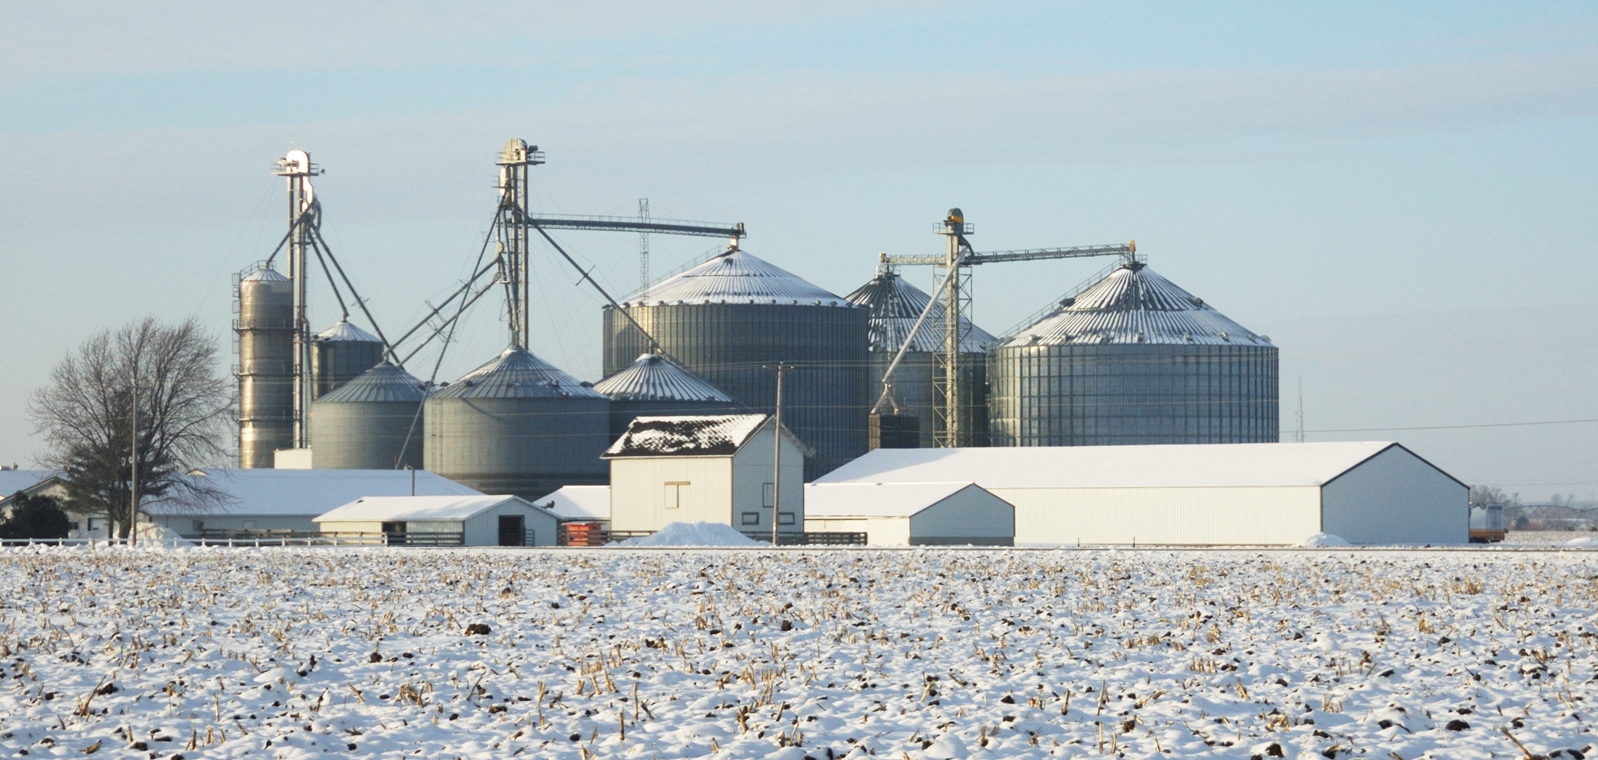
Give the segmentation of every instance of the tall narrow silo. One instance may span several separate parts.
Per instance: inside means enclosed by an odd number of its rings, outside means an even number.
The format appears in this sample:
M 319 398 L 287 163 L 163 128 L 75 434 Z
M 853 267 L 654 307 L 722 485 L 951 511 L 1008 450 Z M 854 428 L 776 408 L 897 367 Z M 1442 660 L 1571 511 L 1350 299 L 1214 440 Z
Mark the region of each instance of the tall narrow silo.
M 869 383 L 865 400 L 868 408 L 876 404 L 883 391 L 883 378 L 931 296 L 908 282 L 888 265 L 882 265 L 873 279 L 850 294 L 846 299 L 869 311 Z M 939 354 L 944 350 L 945 310 L 941 301 L 935 304 L 893 374 L 892 405 L 884 405 L 883 413 L 913 416 L 919 419 L 920 447 L 931 448 L 941 424 L 938 409 L 943 403 L 936 382 L 939 372 Z M 999 343 L 996 338 L 962 317 L 961 362 L 968 402 L 962 404 L 961 429 L 970 431 L 975 446 L 987 445 L 986 353 Z
M 238 316 L 233 326 L 238 338 L 238 363 L 235 371 L 239 392 L 240 466 L 246 468 L 270 468 L 274 466 L 274 451 L 294 447 L 294 295 L 291 281 L 274 270 L 264 267 L 244 275 L 237 286 Z
M 702 378 L 658 355 L 646 353 L 640 356 L 633 364 L 593 385 L 593 389 L 610 398 L 610 438 L 613 442 L 624 433 L 634 418 L 643 416 L 717 415 L 737 412 L 742 408 L 731 397 Z
M 989 363 L 991 437 L 994 446 L 1048 446 L 1275 442 L 1279 439 L 1278 349 L 1265 337 L 1251 332 L 1138 262 L 1129 262 L 994 350 Z
M 489 494 L 512 494 L 529 499 L 541 497 L 565 485 L 599 485 L 608 483 L 608 465 L 599 458 L 609 444 L 609 399 L 523 349 L 513 348 L 432 394 L 424 404 L 425 469 Z
M 311 408 L 310 440 L 314 467 L 318 469 L 393 469 L 408 466 L 417 470 L 423 467 L 423 427 L 420 415 L 426 395 L 422 382 L 404 370 L 388 362 L 382 362 L 313 402 Z
M 661 351 L 756 413 L 773 413 L 775 406 L 776 376 L 767 368 L 780 362 L 792 368 L 784 378 L 784 423 L 817 454 L 806 466 L 806 479 L 813 479 L 867 452 L 866 357 L 867 310 L 741 250 L 734 249 L 628 297 L 620 304 L 626 315 L 609 306 L 604 311 L 604 374 L 618 373 L 654 347 L 626 317 L 630 317 L 658 341 Z
M 311 395 L 313 401 L 347 383 L 384 360 L 386 349 L 381 340 L 343 318 L 331 327 L 316 335 L 311 345 Z

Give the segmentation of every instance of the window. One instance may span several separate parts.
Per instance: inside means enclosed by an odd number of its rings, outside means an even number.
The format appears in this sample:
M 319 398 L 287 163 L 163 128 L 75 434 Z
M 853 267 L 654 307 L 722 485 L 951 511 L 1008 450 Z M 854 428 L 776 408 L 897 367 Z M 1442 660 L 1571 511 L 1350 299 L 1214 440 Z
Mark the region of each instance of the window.
M 784 511 L 780 513 L 779 525 L 795 525 L 795 516 L 793 512 Z
M 758 525 L 760 522 L 760 514 L 757 512 L 743 512 L 741 515 L 741 525 Z
M 197 532 L 204 530 L 204 520 L 193 520 L 193 530 Z
M 666 509 L 677 509 L 687 505 L 691 483 L 687 481 L 672 481 L 664 483 L 664 505 Z
M 763 508 L 772 508 L 774 505 L 774 499 L 775 491 L 774 484 L 770 482 L 763 483 L 763 500 L 762 504 Z

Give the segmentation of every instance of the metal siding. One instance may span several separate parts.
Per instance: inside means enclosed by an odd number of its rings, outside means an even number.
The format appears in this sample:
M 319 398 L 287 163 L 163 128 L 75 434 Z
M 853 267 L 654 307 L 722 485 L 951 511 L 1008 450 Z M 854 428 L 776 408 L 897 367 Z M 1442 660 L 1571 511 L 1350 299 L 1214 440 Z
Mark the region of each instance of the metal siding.
M 1365 461 L 1323 486 L 1323 530 L 1357 544 L 1462 544 L 1467 542 L 1469 529 L 1469 489 L 1401 447 L 1394 446 Z
M 398 469 L 408 466 L 414 469 L 423 469 L 423 421 L 417 417 L 422 407 L 421 402 L 332 403 L 317 401 L 311 405 L 311 448 L 314 453 L 313 466 L 318 469 Z
M 275 450 L 293 448 L 294 412 L 293 393 L 294 321 L 292 283 L 274 270 L 261 270 L 241 280 L 239 287 L 239 316 L 234 328 L 239 337 L 237 375 L 239 399 L 240 447 L 240 468 L 272 468 Z
M 953 538 L 982 537 L 1013 538 L 1015 534 L 1015 510 L 1012 505 L 980 487 L 969 487 L 952 494 L 909 518 L 909 533 L 911 540 L 934 537 Z
M 911 522 L 909 518 L 901 517 L 872 517 L 865 520 L 868 543 L 874 545 L 899 546 L 911 545 Z
M 732 513 L 732 457 L 640 457 L 611 460 L 611 528 L 618 531 L 658 531 L 671 522 L 711 522 L 727 524 Z M 673 481 L 691 482 L 689 507 L 666 510 L 664 503 L 664 484 Z
M 988 489 L 991 493 L 1015 506 L 1015 544 L 1174 544 L 1178 545 L 1295 544 L 1320 530 L 1320 488 L 1315 486 L 1285 486 L 1281 487 L 1182 487 L 1074 489 Z
M 317 339 L 312 342 L 311 351 L 312 401 L 343 386 L 383 361 L 386 350 L 384 344 L 378 341 Z
M 599 458 L 609 443 L 607 398 L 434 398 L 426 401 L 424 417 L 424 457 L 425 469 L 485 493 L 512 494 L 532 501 L 566 485 L 604 485 L 607 481 L 607 465 Z
M 768 427 L 759 431 L 746 442 L 733 457 L 732 505 L 731 514 L 732 524 L 741 530 L 769 533 L 772 525 L 765 520 L 767 514 L 764 508 L 764 484 L 772 481 L 774 467 L 772 429 Z M 796 531 L 806 524 L 804 506 L 804 453 L 786 436 L 783 441 L 781 511 L 794 513 L 795 523 L 791 526 L 779 526 L 785 530 Z M 759 524 L 754 526 L 743 526 L 740 514 L 745 511 L 757 511 L 762 515 Z
M 783 423 L 817 453 L 806 469 L 807 479 L 814 479 L 867 451 L 866 310 L 843 302 L 842 306 L 744 303 L 624 306 L 628 313 L 659 342 L 662 351 L 754 412 L 774 413 L 776 377 L 763 366 L 781 361 L 795 367 L 785 376 Z M 604 309 L 604 369 L 607 377 L 625 368 L 651 347 L 646 339 L 615 308 Z

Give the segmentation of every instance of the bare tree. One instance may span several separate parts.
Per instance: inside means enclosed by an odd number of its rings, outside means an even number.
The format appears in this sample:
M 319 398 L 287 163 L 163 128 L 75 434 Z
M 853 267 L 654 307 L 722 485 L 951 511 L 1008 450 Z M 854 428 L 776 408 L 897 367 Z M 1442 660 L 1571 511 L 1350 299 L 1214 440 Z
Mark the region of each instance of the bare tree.
M 70 495 L 66 507 L 73 512 L 105 514 L 119 536 L 126 537 L 132 528 L 130 491 L 134 443 L 133 404 L 137 398 L 137 482 L 141 506 L 163 502 L 199 512 L 220 505 L 227 497 L 205 479 L 185 476 L 189 470 L 225 460 L 232 406 L 232 385 L 218 375 L 219 343 L 193 319 L 167 326 L 146 317 L 115 330 L 105 329 L 89 338 L 54 368 L 48 385 L 30 396 L 29 414 L 49 448 L 40 463 L 63 472 Z

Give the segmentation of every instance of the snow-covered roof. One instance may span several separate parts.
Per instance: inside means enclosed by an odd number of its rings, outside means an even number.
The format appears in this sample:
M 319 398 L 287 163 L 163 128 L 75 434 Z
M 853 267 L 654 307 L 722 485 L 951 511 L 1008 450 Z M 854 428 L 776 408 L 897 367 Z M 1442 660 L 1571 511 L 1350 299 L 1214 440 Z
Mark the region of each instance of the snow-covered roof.
M 611 519 L 610 486 L 594 485 L 568 485 L 536 500 L 536 505 L 547 509 L 563 520 L 584 520 L 607 521 Z
M 967 488 L 981 488 L 970 481 L 937 483 L 814 483 L 805 485 L 805 513 L 807 518 L 897 517 L 910 517 Z
M 1379 442 L 1347 442 L 1033 447 L 934 449 L 876 449 L 817 480 L 821 483 L 913 482 L 940 483 L 953 480 L 973 482 L 985 488 L 1109 488 L 1158 487 L 1320 486 L 1397 443 Z
M 8 469 L 0 471 L 0 498 L 4 498 L 44 481 L 57 474 L 54 470 L 34 470 Z
M 869 308 L 868 348 L 874 352 L 897 352 L 903 345 L 930 298 L 928 294 L 911 284 L 894 271 L 884 268 L 870 281 L 847 296 L 848 301 Z M 941 300 L 933 308 L 917 333 L 910 350 L 921 352 L 943 351 L 945 336 L 945 307 Z M 962 316 L 962 352 L 984 353 L 998 344 L 997 339 Z
M 1068 302 L 1058 311 L 1019 332 L 1005 344 L 1006 348 L 1040 345 L 1089 344 L 1194 344 L 1271 346 L 1270 340 L 1248 330 L 1139 262 L 1121 267 Z
M 454 383 L 435 392 L 433 398 L 490 398 L 513 399 L 540 398 L 588 398 L 601 399 L 605 396 L 584 386 L 574 377 L 523 349 L 511 348 L 467 374 Z
M 464 520 L 508 502 L 517 502 L 530 508 L 537 508 L 530 503 L 512 495 L 477 495 L 473 496 L 382 496 L 364 497 L 338 507 L 315 518 L 313 522 L 388 522 L 411 521 L 455 521 Z
M 604 458 L 654 456 L 731 456 L 765 424 L 768 414 L 737 414 L 732 415 L 662 416 L 641 416 L 634 419 L 627 430 L 604 454 Z
M 768 262 L 737 248 L 632 295 L 622 301 L 622 306 L 731 303 L 738 304 L 789 304 L 851 307 L 848 301 Z
M 324 341 L 382 342 L 376 336 L 349 322 L 345 318 L 325 330 L 317 334 L 316 339 Z
M 242 469 L 207 469 L 203 477 L 232 496 L 232 501 L 215 509 L 210 513 L 222 515 L 274 516 L 315 516 L 364 496 L 398 496 L 411 494 L 411 470 L 334 470 Z M 427 471 L 414 471 L 416 495 L 468 496 L 481 495 L 478 491 Z M 173 505 L 156 502 L 143 502 L 140 509 L 153 515 L 191 512 Z
M 659 355 L 647 353 L 642 355 L 630 366 L 594 384 L 593 389 L 609 397 L 614 401 L 700 401 L 732 404 L 732 398 L 701 377 Z

